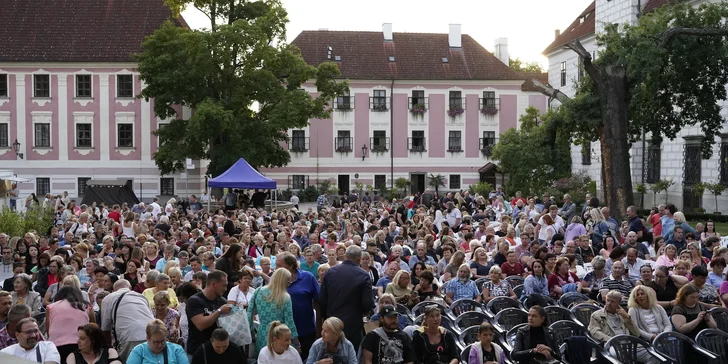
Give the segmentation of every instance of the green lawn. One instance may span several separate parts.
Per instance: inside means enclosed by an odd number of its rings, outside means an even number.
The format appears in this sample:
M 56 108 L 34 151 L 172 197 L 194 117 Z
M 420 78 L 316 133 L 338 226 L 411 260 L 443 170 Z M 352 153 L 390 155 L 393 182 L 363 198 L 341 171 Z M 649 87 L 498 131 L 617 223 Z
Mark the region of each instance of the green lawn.
M 716 231 L 720 234 L 721 237 L 726 236 L 728 236 L 728 223 L 725 223 L 715 222 Z M 694 228 L 696 224 L 700 222 L 704 223 L 704 221 L 688 221 L 689 224 Z

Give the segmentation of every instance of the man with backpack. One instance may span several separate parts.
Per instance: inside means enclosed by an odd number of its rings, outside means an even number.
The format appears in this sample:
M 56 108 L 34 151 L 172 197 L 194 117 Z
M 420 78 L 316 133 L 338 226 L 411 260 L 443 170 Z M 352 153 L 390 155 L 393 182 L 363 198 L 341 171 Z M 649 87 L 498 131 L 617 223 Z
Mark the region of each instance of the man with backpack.
M 360 350 L 362 359 L 359 363 L 370 364 L 389 364 L 414 363 L 414 351 L 410 337 L 402 331 L 398 330 L 398 314 L 395 307 L 391 305 L 383 305 L 379 310 L 380 320 L 380 327 L 373 330 L 367 334 L 362 342 Z

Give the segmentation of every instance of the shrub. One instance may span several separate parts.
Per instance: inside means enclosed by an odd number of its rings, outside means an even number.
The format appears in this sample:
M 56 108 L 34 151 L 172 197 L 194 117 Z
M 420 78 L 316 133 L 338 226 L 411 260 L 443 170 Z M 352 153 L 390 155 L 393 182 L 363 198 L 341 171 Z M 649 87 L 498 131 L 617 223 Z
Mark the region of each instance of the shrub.
M 49 233 L 50 229 L 54 224 L 54 212 L 52 208 L 45 209 L 40 206 L 34 206 L 24 212 L 18 212 L 12 211 L 4 206 L 0 212 L 0 230 L 10 236 L 22 236 L 29 231 L 35 231 L 41 234 L 45 234 Z
M 470 189 L 473 193 L 488 197 L 490 192 L 493 191 L 493 187 L 490 183 L 486 182 L 478 182 L 480 183 L 474 185 L 470 185 Z

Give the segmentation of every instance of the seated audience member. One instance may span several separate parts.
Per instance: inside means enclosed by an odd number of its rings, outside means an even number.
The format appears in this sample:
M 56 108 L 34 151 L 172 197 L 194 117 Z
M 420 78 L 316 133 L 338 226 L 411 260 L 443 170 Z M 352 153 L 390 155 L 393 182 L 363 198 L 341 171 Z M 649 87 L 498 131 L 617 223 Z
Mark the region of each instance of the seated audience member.
M 61 360 L 60 355 L 54 343 L 50 341 L 42 341 L 41 333 L 37 321 L 33 318 L 24 318 L 17 323 L 16 332 L 17 343 L 4 348 L 0 352 L 6 354 L 27 360 L 33 362 L 47 364 L 60 364 Z
M 472 299 L 480 302 L 481 298 L 476 285 L 471 279 L 471 272 L 469 266 L 466 264 L 462 264 L 458 269 L 457 274 L 457 278 L 451 280 L 446 283 L 445 288 L 446 295 L 445 296 L 445 302 L 449 305 L 460 299 Z
M 707 312 L 709 308 L 704 304 L 699 301 L 700 290 L 692 283 L 682 286 L 678 292 L 676 299 L 677 303 L 673 309 L 671 319 L 676 331 L 694 339 L 697 334 L 702 330 L 706 328 L 716 328 L 717 324 L 711 314 Z
M 646 286 L 638 285 L 633 290 L 630 296 L 628 305 L 629 309 L 628 313 L 638 328 L 642 339 L 652 342 L 658 334 L 672 331 L 672 325 L 664 308 L 658 304 L 654 290 Z
M 414 349 L 415 359 L 416 363 L 448 363 L 457 364 L 459 357 L 459 351 L 456 343 L 456 339 L 451 332 L 440 326 L 441 322 L 441 313 L 439 307 L 435 306 L 430 306 L 425 308 L 423 325 L 414 332 L 412 336 L 412 341 Z
M 332 363 L 353 364 L 357 364 L 357 352 L 353 345 L 346 339 L 343 331 L 344 327 L 344 323 L 339 319 L 335 317 L 330 317 L 323 322 L 322 326 L 321 337 L 314 342 L 309 352 L 306 364 L 310 364 L 326 362 L 326 359 L 330 359 Z
M 207 341 L 196 350 L 190 364 L 223 363 L 246 363 L 247 361 L 239 347 L 235 345 L 230 345 L 229 335 L 228 332 L 221 328 L 213 330 L 211 340 Z
M 386 293 L 379 297 L 377 304 L 377 308 L 382 307 L 385 305 L 391 305 L 396 307 L 396 303 L 394 297 L 390 294 Z M 400 315 L 398 317 L 398 326 L 400 330 L 402 330 L 409 325 L 409 321 L 404 316 Z M 380 321 L 381 317 L 379 316 L 379 312 L 377 311 L 369 318 L 370 322 L 375 321 Z
M 628 335 L 639 336 L 639 330 L 627 312 L 621 307 L 622 297 L 622 292 L 615 290 L 610 290 L 605 296 L 605 306 L 592 314 L 590 323 L 588 329 L 593 338 L 602 344 L 617 335 Z
M 560 359 L 560 351 L 555 349 L 556 347 L 548 328 L 547 317 L 545 310 L 541 306 L 537 305 L 530 308 L 528 315 L 528 325 L 522 328 L 518 329 L 513 347 L 511 358 L 519 364 L 527 364 L 547 360 Z
M 553 298 L 558 300 L 564 293 L 573 292 L 583 292 L 581 282 L 576 274 L 569 271 L 570 264 L 569 259 L 565 257 L 562 257 L 557 260 L 555 267 L 554 272 L 550 274 L 548 280 L 550 295 Z M 585 292 L 589 288 L 584 288 Z
M 611 291 L 619 291 L 622 295 L 621 305 L 626 306 L 630 294 L 634 286 L 631 281 L 627 278 L 624 265 L 620 260 L 613 263 L 612 270 L 612 274 L 607 278 L 602 281 L 602 285 L 600 289 L 600 293 L 603 300 L 606 301 L 606 294 Z
M 181 346 L 167 341 L 168 333 L 165 323 L 158 319 L 154 319 L 146 325 L 146 333 L 147 341 L 133 348 L 125 364 L 159 364 L 163 363 L 172 364 L 188 364 L 189 360 L 187 355 Z
M 78 328 L 78 350 L 68 356 L 66 360 L 66 364 L 122 364 L 119 358 L 116 350 L 107 346 L 102 331 L 99 326 L 94 323 L 90 323 Z
M 474 343 L 471 347 L 467 364 L 482 364 L 491 363 L 504 364 L 506 355 L 503 350 L 498 344 L 494 344 L 492 340 L 495 332 L 494 328 L 489 322 L 483 322 L 478 328 L 478 342 Z
M 273 321 L 270 325 L 267 337 L 267 345 L 261 349 L 257 359 L 258 364 L 303 364 L 299 354 L 291 345 L 291 329 L 284 324 L 278 321 Z
M 708 271 L 704 266 L 696 265 L 691 270 L 692 282 L 699 290 L 699 301 L 710 308 L 721 307 L 719 303 L 719 292 L 712 284 L 707 283 Z
M 609 272 L 605 269 L 606 267 L 606 260 L 600 256 L 596 256 L 591 260 L 593 270 L 585 275 L 582 280 L 582 287 L 590 289 L 586 294 L 588 295 L 591 300 L 596 300 L 603 280 L 609 276 Z
M 484 304 L 488 302 L 494 298 L 499 297 L 510 297 L 516 299 L 517 298 L 511 286 L 507 281 L 502 279 L 502 272 L 500 266 L 493 266 L 490 270 L 490 274 L 491 280 L 483 284 L 482 295 Z
M 671 275 L 667 266 L 658 266 L 655 270 L 654 279 L 648 286 L 655 291 L 658 303 L 659 304 L 668 311 L 672 312 L 672 309 L 677 303 L 675 299 L 677 295 L 679 288 L 688 283 L 688 279 L 682 276 L 675 275 Z
M 410 337 L 405 333 L 398 329 L 398 314 L 394 306 L 389 305 L 379 306 L 380 327 L 373 330 L 366 334 L 361 344 L 362 357 L 364 363 L 413 363 L 415 360 L 415 355 Z M 469 274 L 469 269 L 467 265 L 463 265 Z

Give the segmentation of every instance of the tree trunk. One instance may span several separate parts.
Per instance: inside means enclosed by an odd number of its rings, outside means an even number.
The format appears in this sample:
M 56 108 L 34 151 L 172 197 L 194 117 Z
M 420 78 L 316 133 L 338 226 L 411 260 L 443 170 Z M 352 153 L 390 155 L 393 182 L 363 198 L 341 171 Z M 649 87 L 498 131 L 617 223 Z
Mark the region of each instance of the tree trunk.
M 606 66 L 602 78 L 596 82 L 599 92 L 602 122 L 603 126 L 600 131 L 600 143 L 602 155 L 602 185 L 604 196 L 604 202 L 610 209 L 612 217 L 619 219 L 625 212 L 627 207 L 633 204 L 634 199 L 631 178 L 628 130 L 628 125 L 626 95 L 626 81 L 625 70 L 616 66 Z

